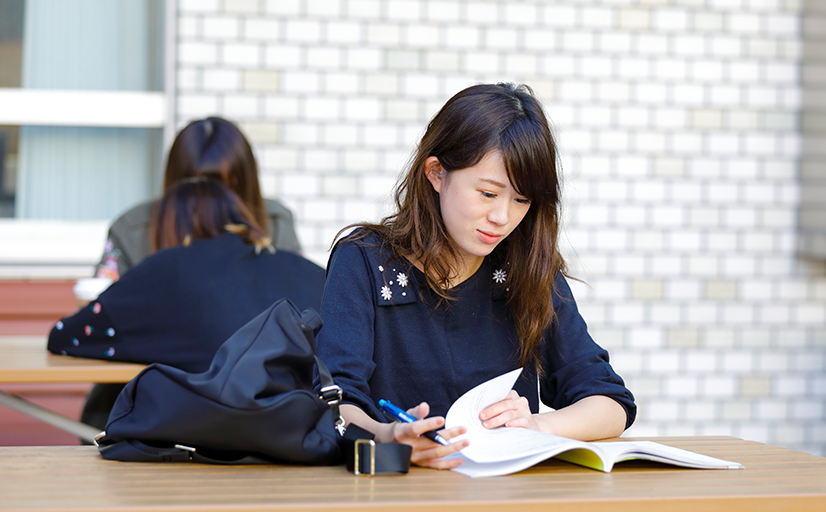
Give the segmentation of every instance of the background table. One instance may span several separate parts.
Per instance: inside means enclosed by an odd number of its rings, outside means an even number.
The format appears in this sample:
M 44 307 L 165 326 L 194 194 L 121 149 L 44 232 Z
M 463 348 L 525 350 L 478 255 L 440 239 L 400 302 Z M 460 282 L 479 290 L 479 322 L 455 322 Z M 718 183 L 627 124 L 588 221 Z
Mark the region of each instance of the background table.
M 566 512 L 727 511 L 826 510 L 826 459 L 776 447 L 727 437 L 701 437 L 697 438 L 654 438 L 650 440 L 742 463 L 746 470 L 692 470 L 646 462 L 623 462 L 608 474 L 553 460 L 511 476 L 472 479 L 456 473 L 414 468 L 405 476 L 355 477 L 339 467 L 249 466 L 215 466 L 180 463 L 125 463 L 102 460 L 94 447 L 0 447 L 0 511 L 32 511 L 107 510 L 129 512 L 191 511 L 200 510 L 283 511 L 386 510 L 502 512 L 508 510 Z
M 0 383 L 57 383 L 76 382 L 119 383 L 128 382 L 143 369 L 145 365 L 55 355 L 46 351 L 46 338 L 27 336 L 0 336 Z
M 145 365 L 53 355 L 47 351 L 45 337 L 0 337 L 0 383 L 70 383 L 74 382 L 119 383 L 128 382 L 143 369 Z M 12 394 L 0 390 L 0 404 L 4 405 L 71 433 L 90 442 L 98 430 L 31 403 Z

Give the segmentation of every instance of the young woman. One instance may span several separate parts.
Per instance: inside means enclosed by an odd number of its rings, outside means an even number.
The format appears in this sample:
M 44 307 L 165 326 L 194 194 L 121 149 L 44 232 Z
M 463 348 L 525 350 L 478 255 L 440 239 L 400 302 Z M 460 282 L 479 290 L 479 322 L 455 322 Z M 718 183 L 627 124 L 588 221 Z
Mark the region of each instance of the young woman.
M 565 265 L 557 246 L 560 195 L 556 148 L 542 108 L 528 87 L 501 84 L 472 86 L 455 95 L 430 122 L 413 159 L 395 194 L 397 212 L 377 224 L 362 224 L 337 244 L 330 260 L 321 312 L 325 323 L 318 337 L 318 351 L 344 392 L 343 418 L 375 433 L 379 442 L 402 442 L 413 446 L 412 463 L 446 470 L 461 463 L 460 459 L 440 459 L 467 446 L 467 441 L 441 446 L 420 435 L 444 426 L 443 416 L 453 401 L 475 385 L 522 366 L 523 374 L 507 398 L 483 411 L 480 418 L 487 429 L 501 426 L 522 427 L 584 440 L 617 436 L 633 422 L 636 411 L 632 395 L 608 363 L 608 354 L 591 340 L 564 276 Z M 413 423 L 386 423 L 376 403 L 381 397 L 407 409 L 420 420 Z M 461 426 L 441 433 L 448 439 L 466 432 Z M 556 410 L 538 414 L 539 400 Z
M 230 121 L 216 116 L 191 122 L 177 135 L 170 149 L 164 176 L 164 192 L 182 180 L 194 177 L 209 177 L 222 182 L 237 194 L 261 229 L 270 236 L 276 248 L 297 252 L 301 250 L 295 230 L 292 213 L 277 200 L 262 198 L 259 185 L 257 165 L 250 145 L 240 130 Z M 133 266 L 139 263 L 152 252 L 150 240 L 150 213 L 154 200 L 136 206 L 119 217 L 111 226 L 103 255 L 96 271 L 96 276 L 116 280 Z
M 319 309 L 325 276 L 323 269 L 295 253 L 272 249 L 269 239 L 239 197 L 218 180 L 207 178 L 189 178 L 174 184 L 156 204 L 151 224 L 153 254 L 134 267 L 87 306 L 58 323 L 49 334 L 48 349 L 57 354 L 142 363 L 163 363 L 194 373 L 206 371 L 220 345 L 237 330 L 277 300 L 288 297 L 299 309 Z M 122 385 L 94 387 L 81 418 L 86 423 L 103 428 Z

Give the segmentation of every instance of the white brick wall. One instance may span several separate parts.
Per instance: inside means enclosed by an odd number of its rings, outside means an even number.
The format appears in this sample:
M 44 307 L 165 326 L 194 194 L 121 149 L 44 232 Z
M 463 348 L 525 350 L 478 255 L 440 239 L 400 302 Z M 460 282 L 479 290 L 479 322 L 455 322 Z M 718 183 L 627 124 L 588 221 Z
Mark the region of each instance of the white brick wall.
M 238 119 L 255 144 L 266 194 L 281 197 L 294 211 L 306 256 L 324 265 L 332 236 L 345 224 L 387 215 L 395 179 L 430 116 L 455 92 L 478 81 L 519 81 L 533 85 L 550 114 L 560 144 L 566 202 L 563 244 L 573 274 L 587 282 L 571 284 L 595 339 L 611 350 L 614 363 L 637 396 L 641 414 L 629 435 L 734 435 L 826 455 L 826 235 L 826 170 L 822 161 L 826 127 L 823 46 L 825 13 L 807 1 L 805 17 L 797 0 L 749 1 L 708 0 L 624 1 L 307 0 L 179 1 L 177 124 L 212 113 Z M 821 254 L 821 260 L 799 259 L 797 249 Z M 803 132 L 797 132 L 801 108 Z

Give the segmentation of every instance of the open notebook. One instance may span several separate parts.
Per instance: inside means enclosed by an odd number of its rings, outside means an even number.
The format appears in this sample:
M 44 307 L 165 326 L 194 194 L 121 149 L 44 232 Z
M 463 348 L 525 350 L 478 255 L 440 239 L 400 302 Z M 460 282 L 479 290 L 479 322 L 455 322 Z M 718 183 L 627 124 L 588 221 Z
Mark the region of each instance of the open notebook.
M 463 464 L 453 470 L 472 477 L 503 475 L 517 472 L 552 457 L 610 473 L 615 463 L 630 460 L 648 460 L 690 468 L 705 469 L 742 469 L 740 464 L 710 457 L 648 441 L 592 443 L 574 440 L 522 428 L 506 428 L 486 429 L 482 425 L 478 415 L 488 406 L 503 399 L 512 388 L 521 372 L 521 368 L 492 379 L 475 387 L 456 400 L 447 413 L 445 429 L 465 425 L 467 433 L 452 440 L 469 439 L 471 445 L 451 457 L 462 458 Z

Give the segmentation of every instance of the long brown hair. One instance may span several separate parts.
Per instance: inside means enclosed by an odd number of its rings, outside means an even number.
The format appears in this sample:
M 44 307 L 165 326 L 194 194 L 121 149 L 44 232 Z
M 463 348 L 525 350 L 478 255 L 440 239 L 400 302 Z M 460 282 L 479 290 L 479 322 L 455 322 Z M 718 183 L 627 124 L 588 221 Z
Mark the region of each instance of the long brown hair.
M 413 258 L 422 264 L 428 287 L 445 300 L 452 300 L 447 287 L 460 261 L 458 248 L 448 235 L 440 213 L 439 196 L 427 178 L 425 168 L 426 159 L 435 155 L 444 171 L 450 172 L 471 167 L 492 151 L 500 152 L 512 187 L 531 201 L 529 211 L 514 231 L 496 247 L 491 257 L 507 265 L 506 295 L 510 312 L 515 322 L 520 343 L 522 364 L 533 363 L 539 372 L 539 348 L 545 329 L 555 321 L 553 298 L 555 277 L 566 269 L 557 242 L 560 217 L 560 193 L 556 145 L 541 105 L 528 86 L 501 83 L 472 86 L 454 95 L 432 119 L 395 192 L 396 213 L 382 219 L 380 224 L 355 224 L 366 229 L 351 235 L 346 239 L 364 238 L 370 231 L 379 234 L 394 254 Z
M 211 117 L 191 122 L 177 135 L 169 151 L 164 178 L 164 192 L 182 180 L 201 176 L 213 178 L 222 182 L 235 192 L 249 209 L 257 223 L 266 233 L 270 232 L 269 221 L 259 185 L 257 164 L 250 145 L 242 133 L 231 121 L 218 117 Z
M 255 245 L 257 251 L 266 248 L 272 251 L 270 240 L 259 226 L 249 210 L 235 193 L 219 181 L 209 178 L 189 178 L 175 184 L 154 204 L 151 217 L 150 230 L 153 251 L 180 245 L 188 246 L 194 240 L 213 238 L 225 232 L 232 232 L 240 235 L 246 243 Z

